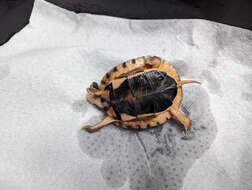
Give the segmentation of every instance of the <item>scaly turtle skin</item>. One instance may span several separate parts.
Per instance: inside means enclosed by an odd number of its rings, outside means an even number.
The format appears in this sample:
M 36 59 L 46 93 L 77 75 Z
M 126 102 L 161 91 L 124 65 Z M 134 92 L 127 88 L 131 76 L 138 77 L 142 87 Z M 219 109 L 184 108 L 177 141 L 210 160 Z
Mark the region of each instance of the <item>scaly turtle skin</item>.
M 168 62 L 156 56 L 144 56 L 124 62 L 110 70 L 102 79 L 100 85 L 94 82 L 91 85 L 87 90 L 88 94 L 88 101 L 97 106 L 106 112 L 107 116 L 103 121 L 93 126 L 86 126 L 83 128 L 90 132 L 93 132 L 110 123 L 113 123 L 124 128 L 137 129 L 143 129 L 157 126 L 164 123 L 173 116 L 183 124 L 185 131 L 190 127 L 190 119 L 184 115 L 179 110 L 182 98 L 182 85 L 189 83 L 200 83 L 192 80 L 187 80 L 181 81 L 177 72 Z

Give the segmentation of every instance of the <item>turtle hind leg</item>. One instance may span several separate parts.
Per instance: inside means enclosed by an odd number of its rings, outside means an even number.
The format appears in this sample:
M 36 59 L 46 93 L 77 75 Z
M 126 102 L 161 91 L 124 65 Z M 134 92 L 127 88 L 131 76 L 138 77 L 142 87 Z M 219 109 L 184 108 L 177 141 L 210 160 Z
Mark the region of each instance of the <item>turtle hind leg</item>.
M 185 132 L 188 130 L 191 124 L 190 119 L 183 114 L 177 109 L 172 108 L 170 111 L 171 115 L 173 115 L 179 122 L 183 124 Z
M 107 125 L 114 122 L 115 120 L 116 122 L 116 120 L 108 116 L 109 117 L 107 117 L 102 121 L 100 123 L 96 123 L 98 124 L 92 126 L 88 125 L 83 127 L 82 129 L 84 129 L 89 132 L 94 132 L 100 129 L 106 125 Z

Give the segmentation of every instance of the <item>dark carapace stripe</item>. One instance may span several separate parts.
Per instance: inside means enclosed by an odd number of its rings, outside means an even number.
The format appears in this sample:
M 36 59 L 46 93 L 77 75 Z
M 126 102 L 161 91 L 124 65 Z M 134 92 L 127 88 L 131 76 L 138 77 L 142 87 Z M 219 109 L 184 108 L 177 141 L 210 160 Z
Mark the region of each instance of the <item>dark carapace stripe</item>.
M 126 62 L 123 62 L 122 67 L 125 68 L 126 68 Z
M 114 67 L 113 70 L 113 72 L 117 72 L 118 71 L 117 67 Z

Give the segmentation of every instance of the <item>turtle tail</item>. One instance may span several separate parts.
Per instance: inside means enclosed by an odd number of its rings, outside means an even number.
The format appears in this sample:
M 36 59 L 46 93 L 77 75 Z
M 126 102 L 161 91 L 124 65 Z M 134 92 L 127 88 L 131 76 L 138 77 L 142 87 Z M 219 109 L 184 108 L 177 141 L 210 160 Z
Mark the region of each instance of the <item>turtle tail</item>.
M 177 87 L 180 87 L 185 84 L 193 83 L 202 84 L 200 82 L 192 80 L 182 80 L 184 81 L 180 81 L 177 83 Z

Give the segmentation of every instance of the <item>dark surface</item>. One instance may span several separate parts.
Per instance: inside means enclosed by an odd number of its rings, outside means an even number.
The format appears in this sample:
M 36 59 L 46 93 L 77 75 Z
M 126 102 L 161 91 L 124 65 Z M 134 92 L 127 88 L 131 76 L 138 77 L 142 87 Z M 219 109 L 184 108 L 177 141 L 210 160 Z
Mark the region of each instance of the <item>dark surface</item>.
M 150 71 L 129 79 L 126 79 L 118 88 L 114 89 L 111 84 L 106 87 L 110 92 L 110 97 L 111 105 L 117 115 L 117 119 L 121 119 L 119 114 L 125 113 L 129 115 L 135 116 L 143 114 L 160 112 L 165 110 L 172 105 L 172 103 L 177 94 L 177 85 L 174 79 L 173 79 L 165 73 L 156 70 L 154 71 Z
M 175 18 L 179 19 L 192 18 L 199 18 L 211 20 L 236 26 L 245 28 L 252 29 L 252 0 L 183 0 L 114 0 L 48 0 L 47 1 L 54 3 L 67 9 L 72 10 L 76 12 L 88 12 L 96 14 L 101 14 L 128 18 L 151 19 L 171 19 Z
M 28 24 L 33 5 L 33 0 L 0 0 L 0 45 L 1 45 L 10 39 L 10 37 L 20 30 L 27 24 Z
M 129 18 L 146 19 L 174 19 L 197 18 L 205 19 L 249 29 L 252 29 L 252 0 L 172 0 L 105 0 L 48 0 L 48 1 L 72 11 L 78 12 L 84 12 Z M 34 0 L 0 0 L 0 45 L 7 41 L 12 35 L 22 29 L 28 22 L 31 12 Z

